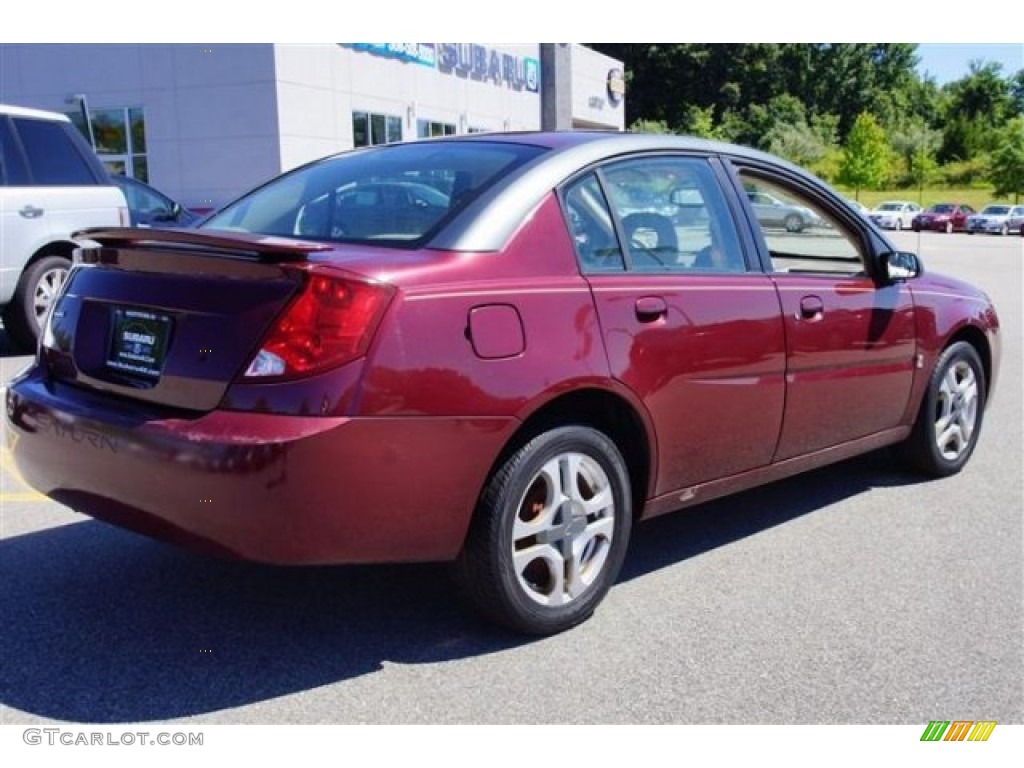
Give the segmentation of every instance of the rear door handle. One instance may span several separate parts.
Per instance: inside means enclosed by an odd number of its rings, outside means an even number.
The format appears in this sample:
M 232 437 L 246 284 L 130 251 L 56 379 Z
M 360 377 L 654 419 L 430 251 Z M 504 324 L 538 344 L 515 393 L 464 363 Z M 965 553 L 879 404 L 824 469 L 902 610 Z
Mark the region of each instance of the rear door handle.
M 802 297 L 800 301 L 800 310 L 795 319 L 800 320 L 818 320 L 822 319 L 824 312 L 824 304 L 821 298 L 816 295 Z
M 663 298 L 655 296 L 637 298 L 635 305 L 635 311 L 637 319 L 641 322 L 652 322 L 667 315 L 668 308 L 667 304 Z
M 27 219 L 33 219 L 41 217 L 44 213 L 44 209 L 35 207 L 29 204 L 24 206 L 23 208 L 19 210 L 19 215 Z

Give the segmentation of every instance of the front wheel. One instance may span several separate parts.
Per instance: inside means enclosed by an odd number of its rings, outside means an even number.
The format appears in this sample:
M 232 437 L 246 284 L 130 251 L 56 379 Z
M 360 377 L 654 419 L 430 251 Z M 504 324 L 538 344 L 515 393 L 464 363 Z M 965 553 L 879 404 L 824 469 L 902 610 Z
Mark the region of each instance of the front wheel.
M 804 228 L 804 221 L 798 214 L 791 214 L 786 216 L 783 223 L 786 231 L 792 233 L 800 233 Z
M 976 350 L 968 342 L 957 342 L 946 349 L 939 358 L 931 377 L 912 432 L 902 447 L 903 455 L 912 466 L 929 475 L 940 477 L 958 473 L 969 459 L 977 443 L 983 416 L 985 401 L 985 381 L 984 370 Z
M 566 426 L 543 433 L 522 446 L 499 466 L 486 485 L 455 571 L 463 590 L 480 611 L 494 621 L 519 632 L 540 635 L 558 633 L 589 618 L 617 578 L 627 548 L 632 519 L 630 483 L 625 463 L 615 444 L 602 433 L 584 426 Z

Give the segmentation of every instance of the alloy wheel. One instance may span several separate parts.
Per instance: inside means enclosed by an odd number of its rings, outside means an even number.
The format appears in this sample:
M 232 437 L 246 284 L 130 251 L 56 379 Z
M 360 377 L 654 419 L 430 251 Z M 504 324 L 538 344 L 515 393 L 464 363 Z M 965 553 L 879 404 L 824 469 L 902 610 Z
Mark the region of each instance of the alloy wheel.
M 593 458 L 581 453 L 562 453 L 544 464 L 533 479 L 520 501 L 512 532 L 512 557 L 519 584 L 529 599 L 546 606 L 564 605 L 583 595 L 599 577 L 608 558 L 615 529 L 615 503 L 610 481 L 604 470 Z
M 47 313 L 61 291 L 68 274 L 68 270 L 60 265 L 47 270 L 41 275 L 35 287 L 33 298 L 33 312 L 38 326 L 41 326 L 45 319 Z
M 978 381 L 971 366 L 965 360 L 959 360 L 949 367 L 941 381 L 935 403 L 935 417 L 934 430 L 936 445 L 943 458 L 950 461 L 955 461 L 971 446 L 978 413 Z

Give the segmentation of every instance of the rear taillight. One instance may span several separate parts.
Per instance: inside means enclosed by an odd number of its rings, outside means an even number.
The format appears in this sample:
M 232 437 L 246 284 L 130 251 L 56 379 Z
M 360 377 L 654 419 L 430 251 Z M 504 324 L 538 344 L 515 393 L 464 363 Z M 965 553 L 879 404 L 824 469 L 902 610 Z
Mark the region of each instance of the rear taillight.
M 245 377 L 291 377 L 312 375 L 363 356 L 393 294 L 393 287 L 311 270 L 305 274 L 302 289 L 275 322 L 245 372 Z

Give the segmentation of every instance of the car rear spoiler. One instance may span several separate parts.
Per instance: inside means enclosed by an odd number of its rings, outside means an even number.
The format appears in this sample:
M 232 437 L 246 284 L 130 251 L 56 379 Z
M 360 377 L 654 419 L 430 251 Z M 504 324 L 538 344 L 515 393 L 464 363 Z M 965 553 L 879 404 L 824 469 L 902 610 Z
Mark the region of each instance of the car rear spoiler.
M 90 228 L 73 233 L 74 239 L 94 241 L 104 248 L 122 248 L 166 250 L 192 250 L 218 253 L 230 257 L 254 259 L 263 262 L 273 263 L 303 261 L 312 253 L 332 250 L 332 245 L 276 236 L 226 231 L 208 231 L 173 229 L 127 228 Z M 99 260 L 97 255 L 90 257 L 89 248 L 83 248 L 81 259 L 84 263 L 92 263 Z

